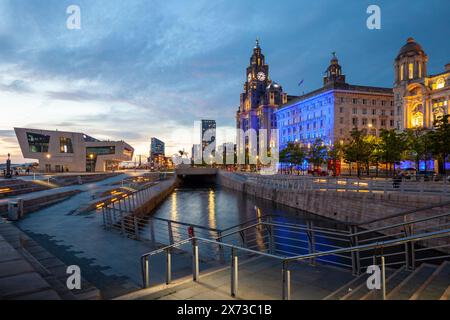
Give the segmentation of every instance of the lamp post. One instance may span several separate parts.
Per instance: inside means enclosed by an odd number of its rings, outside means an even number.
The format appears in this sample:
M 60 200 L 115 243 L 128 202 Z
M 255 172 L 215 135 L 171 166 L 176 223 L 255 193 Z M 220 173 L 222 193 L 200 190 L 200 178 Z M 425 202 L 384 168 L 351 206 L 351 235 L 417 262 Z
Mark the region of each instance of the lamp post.
M 6 167 L 5 178 L 9 178 L 8 179 L 12 178 L 11 165 L 10 155 L 8 152 L 8 157 L 6 161 Z

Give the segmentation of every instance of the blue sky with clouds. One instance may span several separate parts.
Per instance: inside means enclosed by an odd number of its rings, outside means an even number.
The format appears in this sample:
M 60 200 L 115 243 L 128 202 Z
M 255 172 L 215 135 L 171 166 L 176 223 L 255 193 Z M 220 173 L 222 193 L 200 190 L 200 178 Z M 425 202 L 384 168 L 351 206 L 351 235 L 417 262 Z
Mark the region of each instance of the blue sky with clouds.
M 6 153 L 12 152 L 16 161 L 22 160 L 12 128 L 16 126 L 81 131 L 100 138 L 124 139 L 134 145 L 137 154 L 147 154 L 150 137 L 155 136 L 167 142 L 169 153 L 184 147 L 190 150 L 192 128 L 196 119 L 215 118 L 220 126 L 232 128 L 254 40 L 259 36 L 272 79 L 280 83 L 290 95 L 319 88 L 332 51 L 336 51 L 349 83 L 391 87 L 393 79 L 392 61 L 408 37 L 412 36 L 422 45 L 429 56 L 429 73 L 439 73 L 450 60 L 450 28 L 448 24 L 449 0 L 329 1 L 208 0 L 183 1 L 175 0 L 154 1 L 150 0 L 109 1 L 93 0 L 0 0 L 0 161 L 4 161 Z M 366 10 L 369 4 L 379 4 L 382 14 L 382 29 L 373 31 L 366 28 Z M 71 3 L 81 7 L 81 30 L 67 30 L 66 25 L 66 9 Z M 296 86 L 304 78 L 302 89 Z

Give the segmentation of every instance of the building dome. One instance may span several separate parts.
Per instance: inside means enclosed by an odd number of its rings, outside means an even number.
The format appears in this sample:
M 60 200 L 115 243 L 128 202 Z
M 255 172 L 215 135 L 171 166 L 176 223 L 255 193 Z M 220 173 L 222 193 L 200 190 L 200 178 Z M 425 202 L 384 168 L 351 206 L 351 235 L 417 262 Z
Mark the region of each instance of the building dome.
M 266 90 L 282 90 L 281 86 L 277 83 L 275 81 L 271 82 L 267 87 Z
M 406 55 L 410 56 L 415 55 L 426 55 L 420 44 L 419 44 L 411 37 L 407 39 L 407 43 L 401 48 L 397 58 L 398 59 Z

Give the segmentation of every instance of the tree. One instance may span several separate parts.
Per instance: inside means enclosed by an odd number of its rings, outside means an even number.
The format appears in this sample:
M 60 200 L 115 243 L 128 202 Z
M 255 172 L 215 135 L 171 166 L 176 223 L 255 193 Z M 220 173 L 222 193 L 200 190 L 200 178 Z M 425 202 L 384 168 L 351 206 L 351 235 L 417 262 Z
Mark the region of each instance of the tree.
M 406 129 L 403 134 L 405 141 L 405 159 L 414 161 L 415 165 L 417 171 L 419 171 L 419 165 L 421 160 L 428 160 L 431 158 L 430 141 L 430 136 L 427 130 L 423 128 L 414 128 L 412 129 Z M 427 170 L 426 166 L 424 170 Z
M 372 150 L 370 143 L 366 140 L 367 133 L 365 129 L 359 130 L 355 127 L 350 133 L 350 137 L 348 142 L 344 145 L 343 150 L 344 160 L 350 163 L 356 162 L 357 166 L 357 176 L 360 177 L 362 164 L 368 164 L 369 158 L 371 154 Z
M 369 175 L 369 169 L 370 169 L 369 165 L 370 163 L 375 165 L 376 167 L 376 176 L 378 176 L 379 165 L 381 157 L 380 140 L 380 138 L 379 138 L 374 135 L 368 135 L 364 137 L 364 138 L 370 149 L 370 154 L 367 160 L 366 168 L 367 170 L 367 175 Z
M 392 163 L 395 172 L 395 163 L 396 163 L 402 160 L 404 152 L 406 149 L 406 144 L 405 139 L 403 134 L 399 134 L 395 129 L 387 130 L 382 128 L 380 135 L 380 141 L 379 145 L 380 149 L 380 161 L 386 164 L 386 176 L 392 169 Z
M 308 151 L 308 159 L 313 165 L 314 169 L 318 168 L 319 167 L 326 161 L 328 152 L 326 147 L 322 139 L 318 138 L 313 142 Z
M 339 141 L 339 142 L 336 141 L 328 150 L 328 160 L 329 158 L 332 162 L 332 170 L 335 176 L 337 174 L 337 170 L 336 165 L 338 160 L 340 160 L 343 156 L 343 141 Z
M 450 117 L 448 114 L 437 118 L 433 123 L 435 129 L 429 132 L 428 136 L 430 140 L 430 147 L 432 154 L 438 161 L 439 173 L 441 174 L 445 174 L 445 163 L 450 153 L 450 122 L 449 124 Z
M 289 163 L 295 165 L 302 165 L 306 157 L 306 153 L 302 145 L 298 143 L 290 142 L 289 142 L 286 148 L 285 148 L 280 152 L 279 157 L 281 163 Z

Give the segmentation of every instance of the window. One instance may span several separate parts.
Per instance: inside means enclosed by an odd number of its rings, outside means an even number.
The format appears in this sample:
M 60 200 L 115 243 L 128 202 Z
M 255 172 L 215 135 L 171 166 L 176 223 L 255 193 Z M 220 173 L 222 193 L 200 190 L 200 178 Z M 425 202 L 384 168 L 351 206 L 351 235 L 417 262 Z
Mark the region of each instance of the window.
M 418 75 L 420 79 L 422 76 L 422 63 L 419 63 L 418 66 Z
M 386 125 L 386 121 L 387 120 L 383 119 L 381 121 L 381 126 L 385 127 Z
M 73 149 L 72 140 L 71 138 L 60 137 L 60 153 L 73 153 Z
M 400 67 L 400 81 L 403 81 L 404 79 L 404 67 L 403 63 Z
M 358 118 L 352 118 L 352 122 L 353 126 L 357 126 L 358 124 Z
M 342 96 L 340 99 L 341 104 L 342 103 L 344 103 L 344 98 Z
M 367 109 L 365 108 L 363 109 L 362 110 L 362 114 L 365 115 L 367 114 Z
M 358 100 L 359 99 L 353 98 L 352 100 L 353 104 L 357 104 Z
M 385 116 L 385 110 L 381 110 L 381 115 L 384 116 Z
M 394 116 L 394 110 L 390 110 L 390 115 L 393 116 Z
M 385 106 L 386 105 L 386 101 L 382 100 L 381 103 L 382 106 Z
M 372 105 L 376 105 L 376 100 L 374 98 L 372 101 Z
M 27 138 L 29 146 L 29 151 L 33 153 L 44 153 L 48 152 L 50 136 L 39 134 L 33 133 L 29 133 L 28 131 L 27 136 Z
M 408 68 L 408 77 L 409 79 L 413 79 L 414 77 L 414 67 L 413 63 L 409 63 Z
M 343 107 L 340 107 L 339 110 L 340 113 L 343 113 Z
M 376 115 L 376 109 L 372 109 L 372 115 Z
M 340 120 L 340 124 L 343 124 L 344 122 L 344 118 L 342 117 L 341 116 L 339 122 Z
M 394 120 L 390 120 L 390 127 L 394 127 Z
M 372 119 L 372 125 L 375 126 L 377 125 L 377 119 Z
M 445 82 L 443 78 L 441 78 L 437 80 L 436 85 L 436 89 L 439 89 L 444 87 L 445 86 Z
M 352 113 L 356 115 L 357 113 L 357 108 L 353 108 L 352 111 Z
M 367 118 L 363 118 L 362 121 L 362 125 L 365 125 L 363 126 L 367 125 L 367 122 L 368 124 Z
M 366 99 L 363 99 L 362 102 L 364 105 L 368 102 L 367 101 Z

